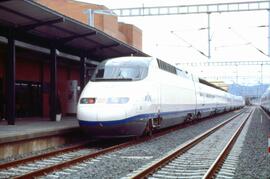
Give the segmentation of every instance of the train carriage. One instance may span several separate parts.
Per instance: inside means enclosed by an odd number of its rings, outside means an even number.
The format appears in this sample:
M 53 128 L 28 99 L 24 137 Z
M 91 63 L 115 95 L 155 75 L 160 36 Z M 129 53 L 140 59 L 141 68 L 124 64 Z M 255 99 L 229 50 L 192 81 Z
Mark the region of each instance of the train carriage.
M 77 117 L 82 128 L 93 137 L 106 137 L 139 136 L 146 133 L 150 133 L 154 129 L 159 129 L 182 123 L 189 120 L 198 119 L 217 113 L 227 111 L 243 105 L 234 103 L 235 96 L 231 95 L 220 89 L 208 85 L 200 79 L 187 72 L 154 57 L 120 57 L 103 61 L 97 68 L 92 78 L 85 87 L 81 94 L 77 109 Z M 243 101 L 242 97 L 236 97 Z

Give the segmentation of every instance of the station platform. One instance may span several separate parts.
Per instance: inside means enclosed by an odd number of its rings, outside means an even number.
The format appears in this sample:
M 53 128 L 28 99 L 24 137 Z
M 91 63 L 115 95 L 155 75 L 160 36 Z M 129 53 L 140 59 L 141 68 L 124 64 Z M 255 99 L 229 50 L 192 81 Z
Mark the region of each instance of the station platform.
M 26 153 L 32 151 L 44 150 L 48 148 L 55 147 L 67 144 L 71 142 L 78 141 L 84 136 L 81 131 L 78 124 L 76 117 L 64 117 L 61 121 L 57 122 L 55 121 L 51 121 L 46 118 L 17 118 L 14 125 L 7 125 L 7 121 L 0 121 L 0 159 L 8 157 Z
M 78 120 L 77 122 L 76 117 L 65 117 L 60 121 L 59 122 L 53 121 L 48 120 L 50 119 L 44 118 L 17 118 L 15 124 L 16 125 L 7 125 L 7 121 L 3 120 L 0 121 L 0 143 L 13 142 L 21 140 L 29 139 L 39 137 L 51 135 L 56 135 L 58 134 L 70 132 L 79 129 Z

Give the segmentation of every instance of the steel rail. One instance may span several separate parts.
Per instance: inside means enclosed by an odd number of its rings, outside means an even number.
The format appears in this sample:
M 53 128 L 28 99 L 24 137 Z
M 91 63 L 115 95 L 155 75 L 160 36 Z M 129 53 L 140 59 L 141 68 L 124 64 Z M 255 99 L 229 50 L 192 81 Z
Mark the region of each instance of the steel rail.
M 233 147 L 237 139 L 245 125 L 248 120 L 252 114 L 253 114 L 255 110 L 253 110 L 246 118 L 241 124 L 230 139 L 229 141 L 219 155 L 208 170 L 203 177 L 203 179 L 212 179 L 217 172 L 220 168 L 224 162 L 227 156 Z
M 160 159 L 156 162 L 152 164 L 148 167 L 146 169 L 142 170 L 138 173 L 133 176 L 130 178 L 137 179 L 145 178 L 156 171 L 160 168 L 167 164 L 172 160 L 181 155 L 197 144 L 222 127 L 231 121 L 245 112 L 246 111 L 241 111 L 240 113 L 233 116 L 227 120 L 216 126 L 210 129 L 194 138 L 186 142 L 180 146 L 176 149 L 171 152 L 166 156 Z
M 71 151 L 80 149 L 84 147 L 92 141 L 84 141 L 71 146 L 69 146 L 59 149 L 42 154 L 37 155 L 25 158 L 12 161 L 5 163 L 0 164 L 0 169 L 4 169 L 16 166 L 24 163 L 31 162 L 38 160 L 43 159 L 60 154 L 62 153 Z

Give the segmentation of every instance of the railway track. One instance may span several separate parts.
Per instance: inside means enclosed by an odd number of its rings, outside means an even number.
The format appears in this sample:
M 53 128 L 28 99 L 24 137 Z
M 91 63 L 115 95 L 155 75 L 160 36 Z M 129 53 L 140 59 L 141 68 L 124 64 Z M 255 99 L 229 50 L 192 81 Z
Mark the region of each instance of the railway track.
M 170 152 L 162 158 L 154 161 L 150 164 L 144 166 L 126 177 L 135 179 L 144 178 L 208 178 L 212 178 L 216 175 L 224 162 L 228 170 L 233 170 L 234 169 L 229 167 L 235 162 L 234 156 L 230 156 L 230 158 L 226 161 L 226 157 L 230 151 L 242 130 L 245 124 L 252 114 L 253 114 L 254 110 L 250 110 L 242 113 L 241 115 L 232 117 L 226 121 L 215 127 L 207 131 L 193 139 L 183 144 L 176 149 Z
M 131 143 L 129 142 L 113 145 L 109 147 L 103 147 L 106 149 L 98 149 L 101 147 L 89 147 L 89 145 L 95 141 L 89 141 L 87 142 L 82 142 L 82 143 L 67 147 L 54 151 L 43 154 L 22 159 L 6 163 L 0 164 L 0 179 L 5 178 L 32 178 L 44 175 L 45 173 L 49 173 L 77 163 L 81 161 L 95 157 L 106 153 L 126 146 L 131 145 Z M 111 144 L 106 144 L 109 145 Z
M 86 166 L 90 162 L 95 162 L 95 158 L 103 155 L 110 152 L 114 151 L 140 143 L 144 142 L 151 139 L 159 137 L 175 130 L 177 130 L 188 126 L 185 124 L 181 125 L 164 130 L 158 133 L 154 133 L 152 137 L 145 137 L 138 139 L 114 145 L 103 147 L 105 149 L 87 147 L 88 143 L 84 143 L 62 149 L 44 154 L 10 162 L 2 164 L 0 164 L 0 178 L 30 178 L 39 177 L 45 175 L 52 178 L 69 175 L 69 173 L 78 172 Z M 241 111 L 239 113 L 233 117 L 240 116 Z M 192 123 L 195 124 L 201 121 Z

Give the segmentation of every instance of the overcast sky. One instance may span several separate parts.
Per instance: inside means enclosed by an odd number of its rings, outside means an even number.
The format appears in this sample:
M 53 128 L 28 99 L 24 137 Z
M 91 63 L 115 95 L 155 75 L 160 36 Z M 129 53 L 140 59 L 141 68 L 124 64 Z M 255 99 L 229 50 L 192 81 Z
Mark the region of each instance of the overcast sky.
M 262 60 L 270 60 L 262 53 L 268 54 L 268 11 L 255 11 L 253 12 L 223 13 L 219 14 L 211 14 L 210 19 L 211 37 L 211 60 L 197 52 L 200 51 L 207 55 L 208 51 L 207 30 L 199 30 L 207 27 L 207 20 L 208 18 L 206 14 L 192 15 L 163 16 L 147 17 L 125 17 L 119 18 L 119 21 L 133 24 L 139 27 L 143 32 L 143 51 L 153 56 L 156 56 L 171 63 L 186 62 L 194 61 L 198 62 L 205 61 Z M 270 83 L 270 67 L 267 66 L 239 67 L 232 67 L 210 68 L 206 67 L 194 68 L 185 68 L 200 76 L 213 76 L 221 73 L 228 76 L 227 78 L 235 77 L 227 82 L 237 82 L 243 84 L 253 84 L 262 82 L 266 83 Z M 210 0 L 206 1 L 198 0 L 172 0 L 168 1 L 162 0 L 82 0 L 80 1 L 104 5 L 111 9 L 128 7 L 132 7 L 174 5 L 194 4 L 215 3 L 228 2 L 230 1 Z M 259 52 L 260 49 L 264 53 Z

